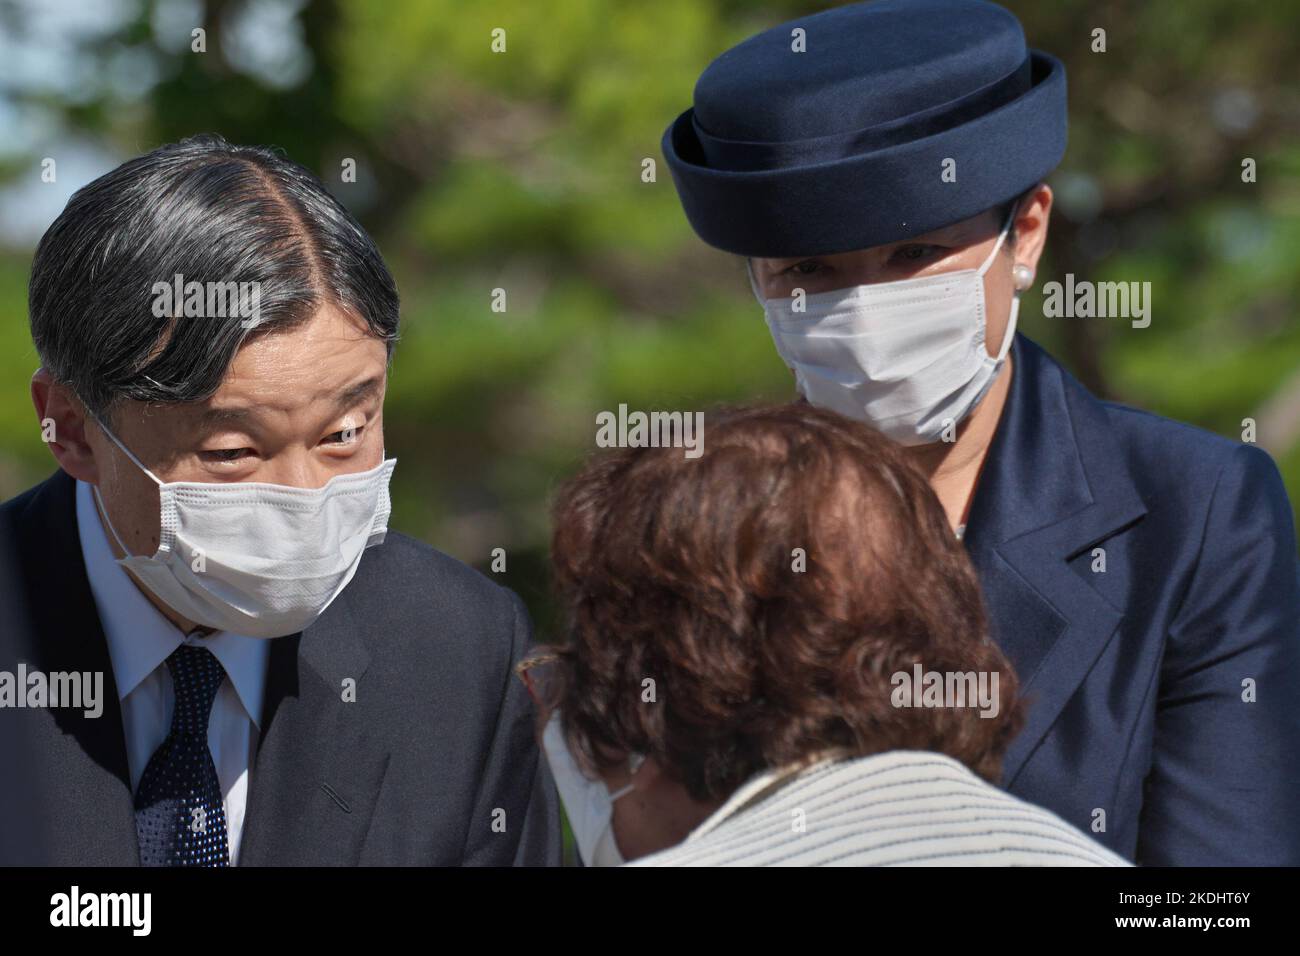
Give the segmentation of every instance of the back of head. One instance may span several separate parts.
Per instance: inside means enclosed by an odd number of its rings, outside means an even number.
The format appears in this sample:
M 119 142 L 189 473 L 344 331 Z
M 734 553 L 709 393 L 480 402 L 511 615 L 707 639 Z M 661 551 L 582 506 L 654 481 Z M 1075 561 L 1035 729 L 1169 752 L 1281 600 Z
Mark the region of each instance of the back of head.
M 571 749 L 593 768 L 610 766 L 627 751 L 651 755 L 678 777 L 695 800 L 718 799 L 763 768 L 794 764 L 835 748 L 860 756 L 900 748 L 948 753 L 988 779 L 997 779 L 1002 753 L 1020 725 L 1010 665 L 989 641 L 980 591 L 971 565 L 924 477 L 907 462 L 905 451 L 863 424 L 803 403 L 717 412 L 706 421 L 705 452 L 694 460 L 673 448 L 631 447 L 600 457 L 563 488 L 556 503 L 552 558 L 568 631 L 546 702 L 560 708 Z M 907 708 L 891 704 L 892 677 L 918 664 L 929 672 L 998 672 L 1002 701 L 992 720 L 967 707 Z

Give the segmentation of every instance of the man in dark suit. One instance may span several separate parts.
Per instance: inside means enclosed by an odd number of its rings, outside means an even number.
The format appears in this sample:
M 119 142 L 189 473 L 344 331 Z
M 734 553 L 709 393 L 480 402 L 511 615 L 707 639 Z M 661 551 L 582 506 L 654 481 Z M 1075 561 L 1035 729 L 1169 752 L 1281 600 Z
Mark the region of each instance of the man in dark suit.
M 398 319 L 397 292 L 373 242 L 313 176 L 274 153 L 205 137 L 154 150 L 82 188 L 44 236 L 33 263 L 30 302 L 33 337 L 43 364 L 31 383 L 33 398 L 59 473 L 0 507 L 0 670 L 13 676 L 3 718 L 7 772 L 0 807 L 0 862 L 81 865 L 546 865 L 560 862 L 560 824 L 553 784 L 536 748 L 530 699 L 512 670 L 531 642 L 527 614 L 515 595 L 432 548 L 387 530 L 389 474 L 382 431 L 383 396 Z
M 1300 575 L 1291 510 L 1277 467 L 1260 448 L 1096 399 L 1015 328 L 1020 293 L 1032 286 L 1054 199 L 1044 180 L 1065 154 L 1067 122 L 1064 66 L 1048 53 L 1027 48 L 1020 25 L 1008 10 L 975 0 L 884 0 L 844 6 L 772 28 L 716 58 L 695 86 L 695 103 L 666 130 L 662 147 L 688 219 L 705 242 L 745 258 L 773 340 L 806 400 L 867 422 L 909 448 L 974 560 L 993 621 L 993 635 L 1014 665 L 1029 707 L 1027 722 L 1005 757 L 1002 782 L 1013 794 L 1043 805 L 1129 859 L 1157 865 L 1300 865 Z

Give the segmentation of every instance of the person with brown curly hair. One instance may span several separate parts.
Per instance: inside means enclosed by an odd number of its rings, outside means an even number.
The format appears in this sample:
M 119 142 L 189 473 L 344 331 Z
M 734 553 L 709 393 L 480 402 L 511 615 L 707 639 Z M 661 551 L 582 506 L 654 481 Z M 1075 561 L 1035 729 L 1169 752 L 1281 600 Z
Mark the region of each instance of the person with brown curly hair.
M 996 789 L 1001 757 L 1023 720 L 1011 666 L 990 639 L 977 578 L 935 495 L 903 449 L 866 425 L 803 403 L 719 412 L 706 421 L 707 449 L 695 460 L 669 447 L 627 447 L 599 457 L 560 490 L 554 511 L 553 566 L 568 639 L 525 662 L 520 671 L 538 698 L 543 742 L 584 863 L 600 865 L 635 859 L 651 865 L 953 863 L 971 865 L 1124 865 L 1120 858 L 1050 813 Z
M 1300 866 L 1300 706 L 1300 575 L 1294 517 L 1282 473 L 1248 428 L 1217 435 L 1096 395 L 1020 329 L 1021 300 L 1050 264 L 1044 254 L 1056 206 L 1050 177 L 1065 157 L 1070 124 L 1065 64 L 1030 44 L 1015 13 L 984 0 L 873 0 L 807 13 L 721 49 L 695 82 L 691 104 L 670 121 L 660 144 L 686 219 L 704 244 L 731 256 L 755 296 L 754 335 L 767 335 L 804 400 L 871 425 L 903 446 L 927 477 L 977 571 L 994 641 L 1021 675 L 1029 698 L 1022 730 L 1006 749 L 999 786 L 1051 811 L 1132 862 L 1161 866 Z M 1104 310 L 1128 318 L 1105 331 L 1148 336 L 1150 297 Z M 1043 286 L 1046 299 L 1059 298 L 1058 280 Z

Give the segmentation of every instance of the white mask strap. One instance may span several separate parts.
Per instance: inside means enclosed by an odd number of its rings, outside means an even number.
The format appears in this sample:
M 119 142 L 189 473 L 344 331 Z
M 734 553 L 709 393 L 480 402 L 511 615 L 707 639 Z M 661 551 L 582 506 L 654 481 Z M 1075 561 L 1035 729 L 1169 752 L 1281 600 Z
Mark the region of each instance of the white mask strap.
M 1020 302 L 1019 293 L 1013 296 L 1009 313 L 1007 325 L 999 352 L 995 360 L 999 364 L 1004 360 L 1013 342 L 1017 326 L 1017 320 Z
M 752 292 L 760 305 L 766 307 L 766 299 L 763 295 L 757 283 L 752 266 L 752 259 L 746 257 L 746 268 Z
M 1009 213 L 1006 221 L 998 237 L 998 239 L 993 249 L 980 268 L 977 273 L 982 278 L 993 262 L 1005 239 L 1013 222 L 1017 207 L 1013 207 Z
M 130 451 L 98 417 L 94 416 L 98 425 L 114 444 L 145 474 L 161 487 L 164 483 L 160 480 L 140 462 L 138 458 Z M 92 489 L 105 523 L 124 556 L 131 558 L 132 554 L 118 534 L 112 524 L 98 487 L 94 485 Z
M 616 802 L 620 798 L 635 789 L 634 783 L 630 782 L 627 785 L 610 794 L 610 803 Z
M 1000 366 L 1009 351 L 1015 335 L 1020 299 L 1019 292 L 1014 292 L 1003 340 L 995 360 Z M 978 273 L 982 277 L 991 264 L 1007 235 L 1020 205 L 1018 203 L 1012 207 L 994 248 Z
M 98 417 L 94 418 L 104 432 L 110 439 L 134 464 L 157 484 L 161 486 L 165 483 L 158 478 L 150 471 L 143 464 L 114 434 Z
M 628 782 L 625 786 L 610 794 L 610 799 L 611 803 L 616 801 L 623 796 L 635 789 L 635 779 Z M 645 758 L 642 754 L 632 754 L 629 758 L 629 769 L 634 778 L 637 771 L 644 762 Z
M 103 519 L 119 548 L 125 557 L 132 557 L 132 554 L 118 534 L 109 519 L 107 509 L 104 504 L 97 485 L 92 485 L 92 491 L 96 499 Z

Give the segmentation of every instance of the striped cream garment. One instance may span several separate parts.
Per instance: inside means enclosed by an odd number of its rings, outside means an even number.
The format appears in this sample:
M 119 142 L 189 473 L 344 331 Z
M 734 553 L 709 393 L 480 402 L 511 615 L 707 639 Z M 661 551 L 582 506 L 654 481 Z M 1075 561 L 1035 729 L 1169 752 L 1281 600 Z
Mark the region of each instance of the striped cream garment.
M 634 866 L 859 866 L 916 865 L 991 866 L 1129 866 L 1126 861 L 1050 812 L 1001 791 L 946 754 L 917 751 L 895 751 L 817 765 L 783 782 L 777 773 L 765 773 L 747 783 L 679 845 L 627 864 Z

